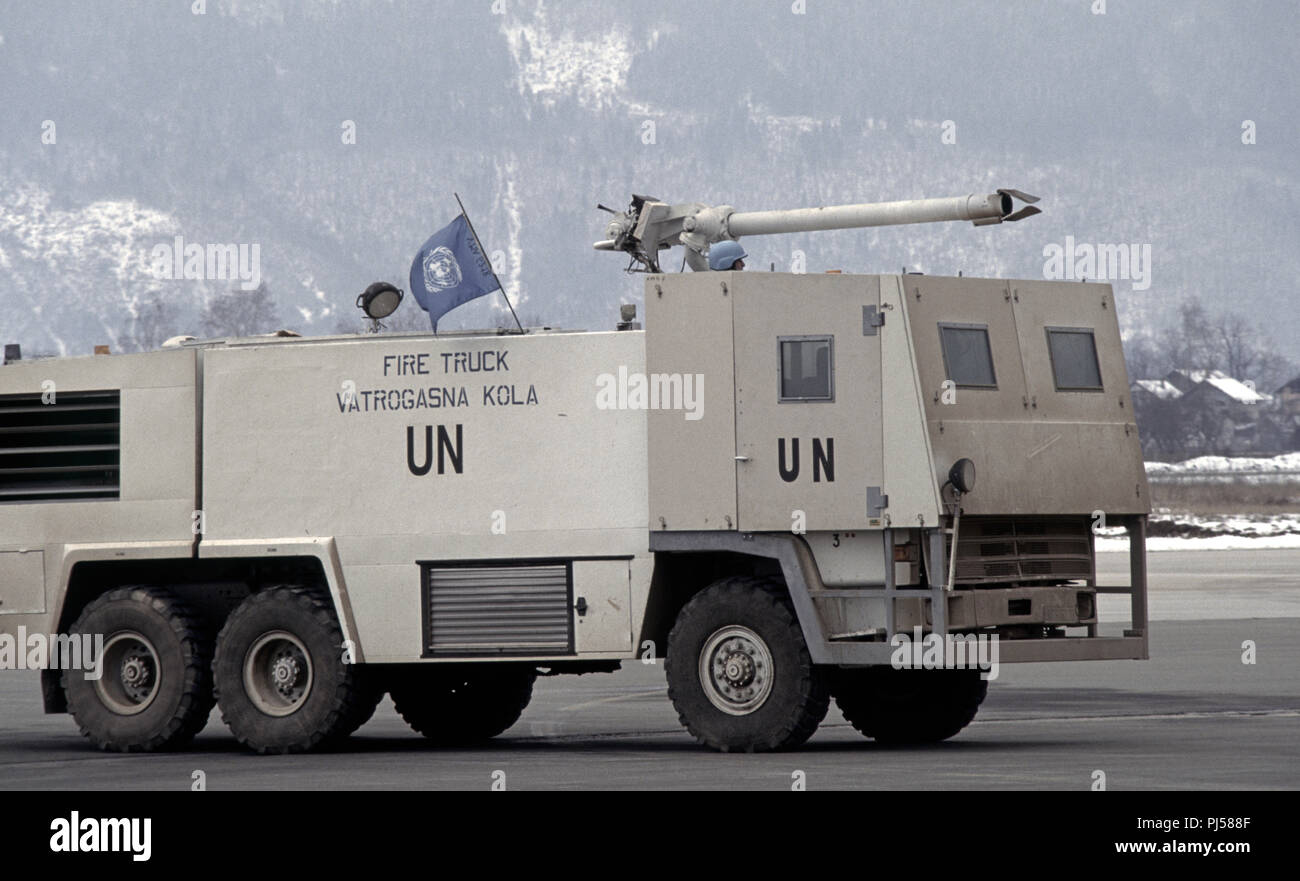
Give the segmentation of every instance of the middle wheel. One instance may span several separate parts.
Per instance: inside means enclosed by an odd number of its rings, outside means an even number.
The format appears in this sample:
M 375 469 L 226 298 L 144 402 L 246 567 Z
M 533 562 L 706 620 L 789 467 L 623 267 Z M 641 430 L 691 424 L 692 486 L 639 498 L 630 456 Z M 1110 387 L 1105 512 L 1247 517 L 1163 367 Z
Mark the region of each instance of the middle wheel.
M 230 614 L 218 638 L 213 668 L 217 700 L 223 719 L 241 743 L 260 753 L 302 752 L 348 736 L 369 718 L 381 696 L 356 664 L 346 663 L 342 633 L 327 597 L 312 588 L 288 585 L 269 588 L 250 596 Z
M 809 739 L 828 711 L 829 696 L 819 672 L 813 665 L 794 612 L 779 581 L 753 577 L 735 577 L 716 582 L 697 594 L 681 611 L 669 636 L 666 669 L 670 695 L 682 723 L 701 743 L 721 751 L 767 751 L 795 747 Z

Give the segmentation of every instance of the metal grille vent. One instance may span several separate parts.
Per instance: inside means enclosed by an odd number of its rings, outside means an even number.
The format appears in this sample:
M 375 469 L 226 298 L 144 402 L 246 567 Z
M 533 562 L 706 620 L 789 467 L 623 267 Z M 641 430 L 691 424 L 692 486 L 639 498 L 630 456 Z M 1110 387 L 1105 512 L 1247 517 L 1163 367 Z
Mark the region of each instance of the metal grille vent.
M 424 567 L 427 597 L 426 650 L 439 654 L 559 654 L 572 653 L 571 578 L 567 563 L 493 566 Z
M 86 499 L 115 499 L 120 497 L 120 392 L 116 391 L 56 392 L 51 403 L 43 403 L 41 394 L 0 395 L 0 502 L 23 502 Z
M 956 567 L 957 584 L 1010 583 L 1077 580 L 1091 578 L 1093 571 L 1088 518 L 1071 517 L 1053 518 L 995 518 L 969 517 L 960 521 Z

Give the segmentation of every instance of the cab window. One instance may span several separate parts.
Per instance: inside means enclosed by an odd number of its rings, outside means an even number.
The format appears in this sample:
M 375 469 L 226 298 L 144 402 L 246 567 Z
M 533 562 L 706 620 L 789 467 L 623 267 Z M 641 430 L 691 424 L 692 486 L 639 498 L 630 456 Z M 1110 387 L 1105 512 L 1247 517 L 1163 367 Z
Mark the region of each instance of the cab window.
M 1055 386 L 1058 391 L 1102 391 L 1103 387 L 1097 356 L 1093 330 L 1088 328 L 1047 327 L 1046 331 L 1050 359 L 1054 376 Z
M 946 376 L 961 388 L 996 388 L 997 384 L 988 335 L 987 325 L 973 324 L 939 323 L 939 329 Z
M 834 401 L 833 352 L 833 336 L 821 336 L 779 337 L 779 361 L 780 367 L 779 402 Z

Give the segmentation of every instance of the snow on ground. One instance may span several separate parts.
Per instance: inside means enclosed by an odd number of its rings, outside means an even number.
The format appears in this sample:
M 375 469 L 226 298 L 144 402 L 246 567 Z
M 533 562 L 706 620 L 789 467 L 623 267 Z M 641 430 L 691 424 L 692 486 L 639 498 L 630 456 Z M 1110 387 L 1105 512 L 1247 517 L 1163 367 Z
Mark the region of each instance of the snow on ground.
M 1172 514 L 1162 508 L 1154 514 L 1154 519 L 1160 520 L 1159 533 L 1177 533 L 1173 537 L 1202 535 L 1206 533 L 1220 533 L 1240 535 L 1246 537 L 1265 537 L 1289 534 L 1300 534 L 1300 513 L 1221 516 L 1207 516 L 1187 514 Z
M 1207 549 L 1259 549 L 1300 548 L 1300 513 L 1206 516 L 1159 509 L 1153 512 L 1148 528 L 1147 546 L 1149 551 Z M 1176 463 L 1146 462 L 1147 476 L 1156 482 L 1273 484 L 1282 485 L 1300 482 L 1300 452 L 1290 452 L 1267 458 L 1233 457 L 1207 455 Z M 1098 552 L 1127 550 L 1128 543 L 1122 528 L 1098 531 L 1096 545 Z
M 1207 455 L 1177 463 L 1146 462 L 1146 471 L 1149 476 L 1176 476 L 1202 474 L 1210 472 L 1228 472 L 1245 475 L 1256 474 L 1275 474 L 1289 472 L 1300 472 L 1300 452 L 1291 452 L 1268 458 L 1230 457 Z
M 1262 536 L 1246 536 L 1230 534 L 1194 537 L 1148 537 L 1146 544 L 1147 552 L 1201 550 L 1232 550 L 1236 549 L 1253 550 L 1300 548 L 1300 533 Z M 1098 553 L 1109 552 L 1127 552 L 1129 545 L 1127 538 L 1098 536 L 1094 546 Z
M 1264 515 L 1243 515 L 1224 517 L 1161 514 L 1156 513 L 1148 525 L 1147 551 L 1178 550 L 1273 549 L 1300 548 L 1300 514 Z M 1128 550 L 1128 541 L 1123 528 L 1107 528 L 1098 531 L 1094 545 L 1099 552 Z

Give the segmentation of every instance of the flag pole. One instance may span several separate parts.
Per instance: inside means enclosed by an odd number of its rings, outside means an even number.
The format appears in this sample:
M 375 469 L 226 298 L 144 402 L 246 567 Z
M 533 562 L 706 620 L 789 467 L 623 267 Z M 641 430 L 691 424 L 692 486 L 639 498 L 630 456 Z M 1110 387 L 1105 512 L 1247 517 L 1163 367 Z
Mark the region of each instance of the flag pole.
M 487 263 L 490 271 L 515 320 L 521 334 L 525 332 L 505 291 L 491 264 L 472 224 L 458 194 L 454 193 L 462 214 L 465 218 L 470 231 L 474 238 L 480 253 Z

